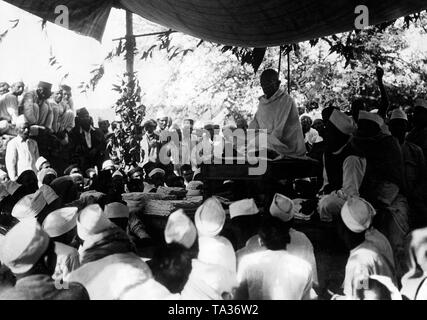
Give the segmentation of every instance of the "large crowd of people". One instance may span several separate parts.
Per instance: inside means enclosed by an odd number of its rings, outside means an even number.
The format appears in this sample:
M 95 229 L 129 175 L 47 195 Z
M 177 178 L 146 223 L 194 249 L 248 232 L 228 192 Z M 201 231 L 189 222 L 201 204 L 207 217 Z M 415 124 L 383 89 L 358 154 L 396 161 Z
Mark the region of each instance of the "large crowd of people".
M 124 162 L 123 151 L 115 141 L 123 123 L 119 117 L 112 122 L 99 118 L 96 126 L 88 110 L 74 105 L 70 86 L 60 85 L 53 93 L 51 83 L 40 82 L 35 90 L 26 90 L 24 83 L 0 83 L 0 132 L 5 164 L 0 163 L 0 299 L 67 299 L 214 300 L 243 299 L 278 300 L 347 299 L 410 300 L 427 299 L 427 166 L 427 100 L 416 96 L 411 107 L 395 106 L 388 98 L 382 82 L 383 70 L 376 70 L 381 97 L 378 109 L 373 110 L 361 100 L 354 100 L 347 113 L 332 104 L 306 110 L 299 108 L 293 98 L 282 88 L 277 71 L 269 69 L 261 74 L 261 86 L 264 92 L 253 120 L 249 124 L 242 118 L 223 126 L 209 122 L 199 131 L 193 119 L 184 119 L 181 125 L 161 111 L 156 119 L 145 120 L 137 136 L 139 154 Z M 143 207 L 137 210 L 126 201 L 126 194 L 146 194 L 165 189 L 183 190 L 187 198 L 203 196 L 204 179 L 200 161 L 224 156 L 227 143 L 234 143 L 222 132 L 266 130 L 267 156 L 269 160 L 313 158 L 320 164 L 323 170 L 317 177 L 306 177 L 297 181 L 279 181 L 295 190 L 269 188 L 271 195 L 260 202 L 258 197 L 239 197 L 234 181 L 221 181 L 215 196 L 205 198 L 193 215 L 180 209 L 169 214 L 159 240 L 146 222 Z M 309 237 L 297 228 L 296 219 L 315 220 L 334 227 L 337 242 L 348 252 L 341 288 L 333 292 L 324 286 L 314 247 Z M 307 213 L 295 198 L 297 185 L 315 190 L 305 199 L 315 204 Z M 236 157 L 245 153 L 236 146 L 232 153 Z

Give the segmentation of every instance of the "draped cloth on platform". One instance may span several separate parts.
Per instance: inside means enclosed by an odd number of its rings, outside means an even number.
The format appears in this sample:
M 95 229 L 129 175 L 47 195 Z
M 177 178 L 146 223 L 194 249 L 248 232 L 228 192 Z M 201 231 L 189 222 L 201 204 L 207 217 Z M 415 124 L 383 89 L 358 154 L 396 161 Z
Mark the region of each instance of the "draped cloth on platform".
M 70 30 L 101 40 L 111 7 L 126 9 L 151 21 L 172 29 L 206 40 L 228 45 L 251 47 L 265 47 L 293 43 L 347 31 L 354 30 L 356 16 L 355 9 L 361 2 L 354 0 L 331 1 L 327 0 L 268 0 L 155 0 L 51 0 L 39 1 L 17 0 L 5 0 L 10 3 L 49 21 L 54 22 L 60 13 L 55 13 L 56 6 L 63 5 L 68 7 L 70 14 Z M 369 24 L 373 25 L 427 9 L 427 2 L 423 0 L 367 0 L 362 3 L 369 9 Z

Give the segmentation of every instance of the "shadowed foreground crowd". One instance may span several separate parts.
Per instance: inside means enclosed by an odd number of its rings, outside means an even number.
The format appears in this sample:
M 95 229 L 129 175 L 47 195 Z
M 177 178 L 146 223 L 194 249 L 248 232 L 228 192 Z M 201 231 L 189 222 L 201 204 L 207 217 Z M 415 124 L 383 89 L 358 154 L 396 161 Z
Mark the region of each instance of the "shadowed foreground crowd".
M 379 299 L 384 300 L 427 299 L 427 186 L 425 157 L 427 153 L 427 100 L 416 99 L 410 109 L 389 108 L 380 71 L 377 75 L 382 96 L 381 107 L 371 112 L 359 101 L 354 102 L 349 115 L 332 106 L 325 107 L 316 117 L 312 112 L 299 112 L 293 99 L 281 88 L 276 71 L 268 70 L 260 76 L 264 93 L 257 114 L 248 127 L 242 119 L 227 129 L 262 129 L 268 125 L 268 142 L 270 159 L 283 156 L 312 157 L 322 164 L 323 172 L 315 179 L 302 179 L 308 187 L 314 181 L 322 181 L 312 198 L 317 207 L 306 213 L 301 202 L 277 188 L 266 204 L 255 197 L 231 201 L 221 196 L 208 198 L 197 209 L 193 219 L 181 209 L 170 214 L 160 240 L 153 237 L 144 220 L 144 210 L 132 210 L 124 197 L 128 193 L 156 193 L 160 190 L 185 190 L 188 199 L 202 195 L 203 179 L 198 164 L 192 161 L 191 151 L 184 154 L 170 152 L 171 161 L 167 166 L 158 161 L 158 152 L 165 144 L 160 137 L 163 131 L 182 131 L 170 118 L 161 114 L 157 120 L 146 121 L 139 138 L 141 152 L 133 164 L 123 167 L 116 162 L 121 153 L 110 142 L 121 123 L 119 118 L 113 125 L 113 132 L 109 131 L 110 123 L 101 118 L 96 129 L 86 108 L 74 110 L 70 87 L 64 86 L 52 94 L 50 84 L 41 82 L 36 90 L 24 93 L 24 83 L 15 83 L 10 90 L 6 84 L 0 83 L 0 132 L 5 146 L 5 171 L 0 171 L 0 299 L 178 299 L 201 300 L 242 299 Z M 312 243 L 304 233 L 296 230 L 295 219 L 317 220 L 334 225 L 338 240 L 348 252 L 342 288 L 334 293 L 322 286 L 317 273 L 317 264 Z M 212 146 L 225 138 L 213 132 L 220 127 L 211 124 L 205 126 L 208 135 L 198 136 L 190 118 L 183 122 L 192 135 L 190 142 L 203 141 Z M 268 112 L 279 112 L 291 110 L 278 118 L 286 120 L 276 122 Z M 233 185 L 226 181 L 220 191 L 228 191 L 226 185 Z M 291 149 L 286 139 L 293 140 Z

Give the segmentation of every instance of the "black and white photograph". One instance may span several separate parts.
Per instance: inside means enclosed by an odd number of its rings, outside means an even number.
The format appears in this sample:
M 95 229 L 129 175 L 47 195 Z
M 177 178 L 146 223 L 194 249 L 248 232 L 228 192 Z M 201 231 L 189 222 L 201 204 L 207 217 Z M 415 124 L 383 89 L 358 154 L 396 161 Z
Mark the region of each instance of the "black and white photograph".
M 161 317 L 214 319 L 223 316 L 260 317 L 275 311 L 262 305 L 264 300 L 322 300 L 337 304 L 334 300 L 427 300 L 427 0 L 340 0 L 0 0 L 0 300 L 151 300 L 151 312 Z

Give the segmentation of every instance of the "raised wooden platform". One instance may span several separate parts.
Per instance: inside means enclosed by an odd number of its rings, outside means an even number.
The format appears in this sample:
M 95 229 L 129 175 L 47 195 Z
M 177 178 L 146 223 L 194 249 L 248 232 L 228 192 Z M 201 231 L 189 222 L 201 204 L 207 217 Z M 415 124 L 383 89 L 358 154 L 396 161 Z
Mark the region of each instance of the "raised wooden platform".
M 267 164 L 266 171 L 262 174 L 250 174 L 250 170 L 259 167 L 259 164 L 240 163 L 236 160 L 232 163 L 228 163 L 223 159 L 223 163 L 201 164 L 201 174 L 204 184 L 204 194 L 205 198 L 215 194 L 214 186 L 216 182 L 229 180 L 240 181 L 255 181 L 265 183 L 286 179 L 292 179 L 312 177 L 318 177 L 321 173 L 321 165 L 317 160 L 307 157 L 304 158 L 294 159 L 266 160 Z M 217 158 L 216 162 L 220 162 L 221 160 Z

